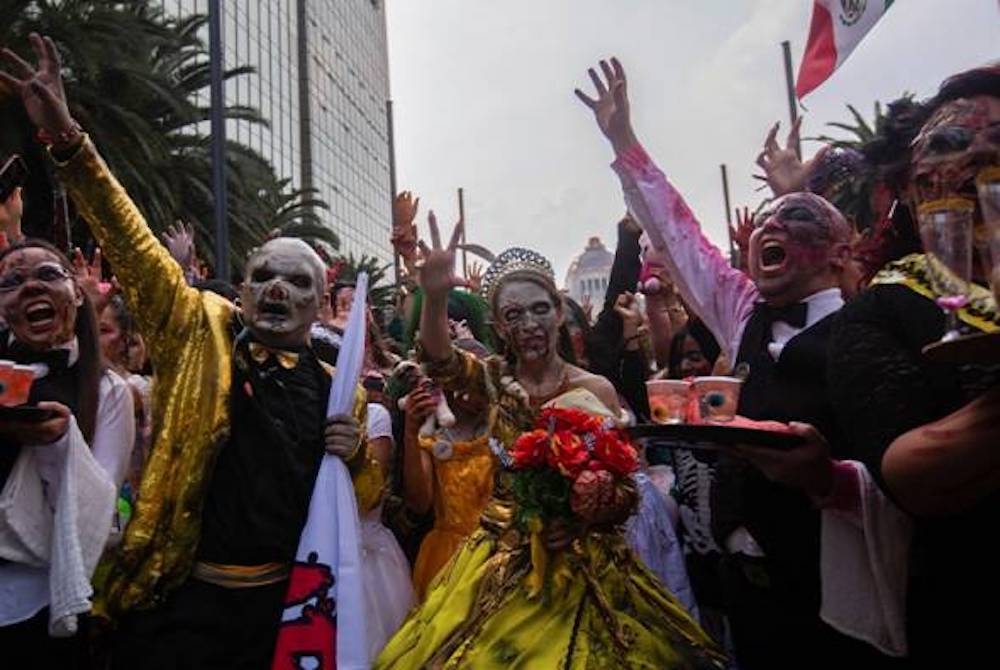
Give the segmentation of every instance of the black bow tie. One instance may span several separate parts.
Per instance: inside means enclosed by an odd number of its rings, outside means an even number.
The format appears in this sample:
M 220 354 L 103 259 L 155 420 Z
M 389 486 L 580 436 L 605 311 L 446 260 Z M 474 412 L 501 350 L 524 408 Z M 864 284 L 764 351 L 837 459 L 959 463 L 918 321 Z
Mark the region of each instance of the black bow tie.
M 68 368 L 69 358 L 70 353 L 68 349 L 33 350 L 18 340 L 14 340 L 10 345 L 6 355 L 17 364 L 26 365 L 41 363 L 45 364 L 49 370 L 49 374 L 60 372 Z
M 779 321 L 786 323 L 791 326 L 797 328 L 804 328 L 807 322 L 808 304 L 804 302 L 800 302 L 780 307 L 776 307 L 763 302 L 757 304 L 755 309 L 759 311 L 769 325 Z

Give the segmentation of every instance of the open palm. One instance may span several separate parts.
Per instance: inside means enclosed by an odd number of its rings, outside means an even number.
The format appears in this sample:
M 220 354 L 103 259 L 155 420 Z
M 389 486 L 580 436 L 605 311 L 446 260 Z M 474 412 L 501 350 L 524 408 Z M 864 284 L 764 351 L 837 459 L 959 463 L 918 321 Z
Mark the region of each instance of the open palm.
M 455 251 L 461 238 L 463 222 L 459 221 L 454 227 L 448 246 L 442 247 L 440 234 L 435 215 L 432 210 L 428 215 L 428 222 L 431 238 L 430 248 L 422 239 L 419 243 L 421 256 L 416 265 L 418 272 L 418 283 L 428 297 L 445 297 L 454 288 L 467 285 L 467 281 L 455 274 Z
M 19 95 L 29 118 L 36 127 L 55 137 L 73 128 L 73 121 L 67 106 L 60 70 L 61 66 L 58 50 L 51 38 L 32 33 L 29 37 L 31 46 L 38 60 L 37 70 L 7 47 L 0 52 L 6 65 L 16 76 L 0 71 L 0 81 Z
M 576 96 L 593 112 L 598 125 L 602 132 L 608 139 L 618 153 L 635 143 L 635 137 L 631 124 L 629 103 L 627 93 L 627 83 L 624 70 L 617 58 L 611 58 L 610 63 L 603 60 L 599 63 L 604 79 L 592 68 L 588 69 L 588 74 L 595 87 L 597 98 L 591 98 L 579 89 L 575 89 Z

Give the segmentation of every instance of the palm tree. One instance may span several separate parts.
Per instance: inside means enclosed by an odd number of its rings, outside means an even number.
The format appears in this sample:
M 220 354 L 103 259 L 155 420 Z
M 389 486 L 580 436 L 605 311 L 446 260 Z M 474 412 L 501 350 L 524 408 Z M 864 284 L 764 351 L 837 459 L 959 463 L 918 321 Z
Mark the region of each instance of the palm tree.
M 206 132 L 210 108 L 198 103 L 209 84 L 209 60 L 202 36 L 207 19 L 202 14 L 170 19 L 150 0 L 4 0 L 3 16 L 13 19 L 0 29 L 0 41 L 24 53 L 30 31 L 51 35 L 63 56 L 65 82 L 72 113 L 85 127 L 154 230 L 161 231 L 178 218 L 194 223 L 202 250 L 212 248 L 214 224 L 210 145 Z M 312 209 L 326 207 L 311 193 L 291 191 L 288 180 L 279 179 L 268 162 L 250 148 L 230 140 L 226 151 L 228 216 L 233 271 L 240 271 L 247 253 L 274 230 L 320 224 Z M 37 234 L 48 229 L 51 218 L 51 184 L 46 161 L 17 102 L 0 89 L 0 145 L 4 152 L 17 151 L 27 158 L 33 177 L 26 190 L 26 229 Z M 225 117 L 253 123 L 265 123 L 253 109 L 227 105 Z M 311 230 L 311 236 L 334 249 L 339 245 L 336 236 Z M 252 68 L 240 67 L 226 71 L 225 78 L 253 76 Z
M 352 252 L 338 260 L 342 262 L 339 279 L 346 281 L 354 281 L 360 272 L 367 272 L 369 279 L 369 303 L 373 311 L 380 313 L 387 309 L 394 307 L 395 291 L 394 285 L 388 281 L 387 276 L 391 264 L 384 263 L 375 256 L 363 255 L 356 257 Z

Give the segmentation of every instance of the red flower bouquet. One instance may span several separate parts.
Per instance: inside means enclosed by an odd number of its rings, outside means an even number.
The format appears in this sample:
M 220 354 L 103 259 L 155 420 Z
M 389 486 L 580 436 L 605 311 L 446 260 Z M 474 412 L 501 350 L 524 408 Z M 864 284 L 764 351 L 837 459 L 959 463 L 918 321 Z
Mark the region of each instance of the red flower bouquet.
M 511 449 L 512 488 L 518 507 L 518 519 L 525 527 L 555 519 L 586 525 L 606 523 L 626 516 L 635 502 L 634 489 L 628 477 L 639 468 L 637 452 L 614 423 L 575 409 L 561 408 L 546 408 L 538 417 L 535 430 L 524 434 L 517 439 Z

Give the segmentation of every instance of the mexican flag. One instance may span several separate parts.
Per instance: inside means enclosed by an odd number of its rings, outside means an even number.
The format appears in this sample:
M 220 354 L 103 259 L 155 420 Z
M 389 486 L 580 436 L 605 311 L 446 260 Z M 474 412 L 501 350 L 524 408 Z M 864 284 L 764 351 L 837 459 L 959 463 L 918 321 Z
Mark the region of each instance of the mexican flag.
M 800 99 L 816 88 L 832 74 L 847 58 L 852 51 L 892 4 L 893 0 L 814 0 L 813 11 L 808 40 L 796 83 L 796 95 Z

